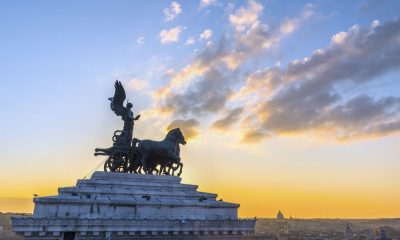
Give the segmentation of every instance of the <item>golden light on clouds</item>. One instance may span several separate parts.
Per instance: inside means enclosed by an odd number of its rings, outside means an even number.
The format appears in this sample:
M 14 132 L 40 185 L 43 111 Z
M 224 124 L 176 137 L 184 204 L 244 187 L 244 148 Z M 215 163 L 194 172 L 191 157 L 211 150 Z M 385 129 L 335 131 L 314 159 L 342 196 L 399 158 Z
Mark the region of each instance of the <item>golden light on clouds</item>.
M 198 129 L 196 128 L 198 127 L 200 123 L 194 119 L 188 119 L 184 120 L 178 119 L 179 120 L 175 120 L 169 124 L 166 128 L 167 131 L 169 131 L 175 128 L 180 128 L 185 138 L 185 140 L 190 140 L 197 137 L 200 134 Z
M 180 71 L 178 72 L 172 72 L 168 74 L 171 76 L 171 80 L 167 86 L 159 88 L 159 89 L 152 94 L 155 100 L 161 100 L 166 98 L 173 90 L 177 90 L 182 89 L 195 77 L 201 75 L 209 69 L 208 65 L 204 65 L 199 62 L 196 62 L 191 65 L 187 66 Z

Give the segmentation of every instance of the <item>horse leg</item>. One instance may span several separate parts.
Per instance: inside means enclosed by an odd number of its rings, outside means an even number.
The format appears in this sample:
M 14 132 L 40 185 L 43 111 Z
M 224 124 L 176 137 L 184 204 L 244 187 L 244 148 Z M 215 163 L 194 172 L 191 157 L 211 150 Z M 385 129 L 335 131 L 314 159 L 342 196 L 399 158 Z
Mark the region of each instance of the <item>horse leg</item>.
M 154 169 L 155 173 L 156 171 L 155 175 L 159 175 L 159 170 L 157 169 L 157 165 Z
M 159 173 L 162 174 L 167 175 L 167 160 L 163 159 L 165 160 L 160 161 L 161 172 Z
M 172 163 L 170 163 L 169 166 L 168 171 L 168 175 L 171 175 L 171 170 L 173 166 L 172 167 Z
M 132 167 L 132 171 L 136 174 L 140 173 L 139 169 L 140 167 L 139 163 L 138 165 L 138 160 L 135 160 L 133 163 Z
M 129 171 L 130 173 L 134 173 L 137 174 L 137 171 L 139 166 L 138 161 L 139 163 L 139 156 L 136 154 L 132 154 L 132 158 L 131 156 L 130 161 Z
M 162 165 L 162 171 L 163 169 L 162 174 L 167 175 L 168 173 L 167 174 L 168 170 L 168 166 L 166 161 L 165 160 L 163 161 L 161 167 Z
M 158 173 L 158 175 L 161 175 L 164 169 L 163 164 L 160 164 L 160 169 Z
M 140 160 L 142 167 L 146 175 L 147 174 L 149 173 L 149 170 L 146 164 L 146 162 L 148 158 L 148 154 L 146 153 L 144 154 L 143 154 Z
M 182 172 L 183 167 L 183 163 L 179 163 L 180 170 L 177 175 L 178 176 L 180 176 Z
M 176 168 L 173 166 L 173 162 L 171 165 L 172 173 L 172 175 L 175 176 L 175 172 Z

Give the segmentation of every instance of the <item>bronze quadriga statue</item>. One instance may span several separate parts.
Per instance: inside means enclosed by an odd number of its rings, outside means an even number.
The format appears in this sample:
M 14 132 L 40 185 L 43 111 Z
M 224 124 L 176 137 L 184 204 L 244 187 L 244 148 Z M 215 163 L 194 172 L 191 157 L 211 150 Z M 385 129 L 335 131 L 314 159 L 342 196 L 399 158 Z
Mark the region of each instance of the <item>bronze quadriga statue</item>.
M 113 142 L 113 146 L 109 148 L 95 148 L 95 156 L 101 155 L 108 156 L 104 164 L 104 171 L 132 173 L 158 174 L 173 175 L 180 175 L 182 171 L 183 165 L 180 158 L 180 149 L 179 144 L 186 144 L 185 138 L 179 128 L 172 129 L 167 134 L 164 140 L 160 141 L 146 140 L 140 140 L 133 137 L 133 132 L 134 122 L 140 118 L 140 115 L 135 117 L 131 109 L 133 105 L 127 101 L 126 107 L 123 104 L 126 98 L 125 91 L 120 81 L 116 81 L 114 97 L 110 98 L 110 106 L 116 115 L 121 117 L 124 122 L 123 130 L 116 130 L 112 138 Z
M 32 216 L 18 216 L 12 217 L 12 223 L 13 231 L 27 240 L 108 239 L 196 239 L 242 239 L 241 235 L 250 235 L 254 233 L 255 219 L 238 219 L 238 212 L 239 204 L 226 202 L 217 199 L 217 194 L 197 191 L 198 185 L 180 183 L 182 178 L 175 176 L 158 176 L 149 174 L 180 175 L 183 167 L 180 156 L 180 144 L 186 144 L 184 136 L 179 128 L 171 129 L 162 141 L 142 140 L 133 137 L 133 131 L 134 121 L 140 118 L 133 115 L 131 103 L 123 104 L 126 98 L 124 89 L 118 80 L 115 84 L 115 94 L 111 101 L 111 108 L 124 122 L 123 129 L 114 132 L 112 147 L 95 150 L 95 155 L 101 155 L 106 156 L 104 167 L 105 172 L 95 171 L 90 178 L 79 179 L 76 186 L 59 188 L 56 196 L 34 197 L 35 208 Z

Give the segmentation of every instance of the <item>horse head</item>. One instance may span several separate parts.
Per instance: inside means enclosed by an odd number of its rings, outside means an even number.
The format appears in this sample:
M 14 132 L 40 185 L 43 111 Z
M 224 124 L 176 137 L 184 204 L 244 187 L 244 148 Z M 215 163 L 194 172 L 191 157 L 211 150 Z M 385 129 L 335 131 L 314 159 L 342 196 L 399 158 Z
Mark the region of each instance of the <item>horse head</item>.
M 170 130 L 167 134 L 166 139 L 172 140 L 180 144 L 181 144 L 185 145 L 186 143 L 185 139 L 180 129 L 181 128 L 177 128 Z

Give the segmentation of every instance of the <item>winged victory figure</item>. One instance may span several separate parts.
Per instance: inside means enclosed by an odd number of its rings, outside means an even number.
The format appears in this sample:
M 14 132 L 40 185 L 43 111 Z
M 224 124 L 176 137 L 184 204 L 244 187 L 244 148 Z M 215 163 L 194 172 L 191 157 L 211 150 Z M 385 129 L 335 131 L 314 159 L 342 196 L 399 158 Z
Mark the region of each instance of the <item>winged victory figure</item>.
M 123 130 L 122 131 L 117 131 L 114 135 L 114 140 L 115 144 L 120 145 L 131 145 L 133 134 L 134 121 L 138 120 L 140 118 L 140 114 L 135 117 L 131 109 L 133 105 L 129 102 L 124 106 L 123 104 L 126 99 L 126 94 L 124 89 L 120 81 L 116 80 L 115 85 L 115 91 L 114 96 L 108 99 L 111 101 L 110 106 L 112 110 L 116 115 L 121 117 L 124 122 Z M 121 135 L 116 135 L 117 132 Z

